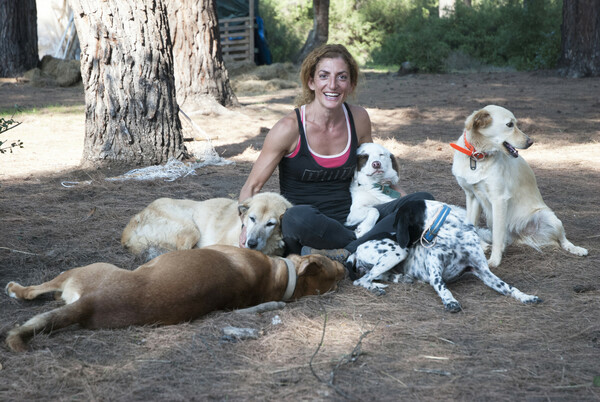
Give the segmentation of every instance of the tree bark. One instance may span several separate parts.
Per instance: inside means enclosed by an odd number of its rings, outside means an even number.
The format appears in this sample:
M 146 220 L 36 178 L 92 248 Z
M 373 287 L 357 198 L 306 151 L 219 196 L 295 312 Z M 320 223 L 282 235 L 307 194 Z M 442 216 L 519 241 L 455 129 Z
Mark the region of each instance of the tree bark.
M 215 101 L 224 106 L 239 105 L 230 83 L 227 70 L 223 61 L 220 40 L 215 0 L 166 0 L 173 51 L 175 74 L 175 83 L 178 103 L 183 108 L 202 108 L 206 102 Z
M 86 129 L 84 145 L 83 163 L 90 166 L 132 164 L 143 165 L 162 164 L 173 158 L 182 158 L 187 154 L 183 141 L 175 93 L 172 52 L 166 9 L 161 0 L 69 0 L 74 13 L 76 26 L 81 46 L 81 69 L 86 101 Z
M 35 68 L 39 61 L 38 55 L 37 32 L 37 13 L 35 0 L 0 0 L 0 77 L 15 77 L 30 69 Z
M 328 39 L 329 8 L 330 0 L 313 0 L 313 6 L 314 18 L 313 27 L 309 33 L 306 41 L 296 59 L 296 63 L 301 63 L 310 52 L 321 45 L 327 43 Z
M 596 76 L 600 76 L 600 2 L 596 0 L 564 0 L 563 5 L 563 21 L 561 30 L 562 48 L 561 57 L 559 61 L 559 71 L 562 75 L 574 78 Z

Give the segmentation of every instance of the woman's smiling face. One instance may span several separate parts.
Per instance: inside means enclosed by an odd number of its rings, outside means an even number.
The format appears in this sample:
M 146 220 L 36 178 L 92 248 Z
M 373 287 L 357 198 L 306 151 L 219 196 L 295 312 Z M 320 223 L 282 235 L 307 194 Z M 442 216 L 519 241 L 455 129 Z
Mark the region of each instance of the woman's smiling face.
M 349 94 L 353 91 L 354 87 L 351 81 L 348 65 L 343 58 L 325 58 L 320 60 L 316 67 L 314 77 L 310 78 L 308 84 L 309 88 L 315 92 L 315 100 L 325 107 L 330 108 L 335 107 L 344 102 Z

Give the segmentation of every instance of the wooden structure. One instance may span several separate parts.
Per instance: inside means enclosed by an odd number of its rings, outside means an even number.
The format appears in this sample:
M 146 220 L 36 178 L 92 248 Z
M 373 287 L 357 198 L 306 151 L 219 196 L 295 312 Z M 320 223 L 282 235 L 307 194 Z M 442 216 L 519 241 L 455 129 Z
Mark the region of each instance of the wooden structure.
M 219 20 L 220 39 L 222 50 L 223 59 L 227 62 L 249 62 L 254 63 L 255 48 L 254 41 L 254 0 L 249 0 L 249 15 L 245 17 L 230 18 Z

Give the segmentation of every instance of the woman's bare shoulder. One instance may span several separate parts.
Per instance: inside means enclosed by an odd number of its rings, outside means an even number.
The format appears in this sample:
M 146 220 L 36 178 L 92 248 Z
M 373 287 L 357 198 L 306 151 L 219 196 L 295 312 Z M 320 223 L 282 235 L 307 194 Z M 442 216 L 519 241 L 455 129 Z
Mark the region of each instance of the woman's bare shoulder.
M 368 120 L 369 116 L 367 111 L 364 107 L 356 105 L 350 104 L 348 105 L 352 114 L 355 119 L 355 120 L 361 118 L 367 118 Z
M 360 106 L 350 105 L 350 110 L 352 114 L 355 126 L 358 139 L 360 144 L 367 142 L 372 142 L 371 131 L 371 121 L 368 113 L 366 109 Z
M 295 112 L 291 112 L 279 120 L 271 129 L 267 135 L 265 142 L 271 144 L 275 145 L 279 148 L 285 149 L 287 152 L 294 147 L 299 135 L 297 118 Z

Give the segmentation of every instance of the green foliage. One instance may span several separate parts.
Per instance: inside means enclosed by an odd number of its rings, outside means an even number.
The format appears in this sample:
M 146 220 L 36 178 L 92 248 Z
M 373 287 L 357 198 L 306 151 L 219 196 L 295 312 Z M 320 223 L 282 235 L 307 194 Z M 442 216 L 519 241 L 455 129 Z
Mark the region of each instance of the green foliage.
M 424 72 L 437 72 L 446 70 L 446 59 L 450 54 L 459 52 L 481 63 L 501 67 L 508 66 L 524 70 L 554 68 L 560 53 L 560 27 L 562 20 L 562 0 L 526 0 L 525 5 L 523 0 L 472 0 L 473 6 L 468 7 L 458 0 L 453 14 L 445 18 L 438 18 L 438 0 L 330 0 L 330 42 L 344 43 L 361 64 L 399 64 L 407 60 Z M 262 0 L 261 8 L 274 61 L 289 61 L 303 44 L 312 25 L 312 0 L 281 2 L 274 0 Z
M 17 126 L 22 123 L 14 121 L 12 118 L 7 120 L 1 117 L 0 118 L 0 134 L 1 134 Z M 0 153 L 12 152 L 12 149 L 16 147 L 23 148 L 23 144 L 19 139 L 9 145 L 3 146 L 6 141 L 0 140 Z
M 312 27 L 313 23 L 313 17 L 312 0 L 293 0 L 289 1 L 269 0 L 261 0 L 259 3 L 259 12 L 265 23 L 265 27 L 267 39 L 274 62 L 283 62 L 292 61 L 303 45 L 309 31 Z

